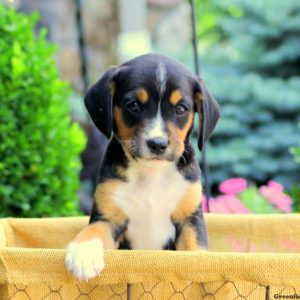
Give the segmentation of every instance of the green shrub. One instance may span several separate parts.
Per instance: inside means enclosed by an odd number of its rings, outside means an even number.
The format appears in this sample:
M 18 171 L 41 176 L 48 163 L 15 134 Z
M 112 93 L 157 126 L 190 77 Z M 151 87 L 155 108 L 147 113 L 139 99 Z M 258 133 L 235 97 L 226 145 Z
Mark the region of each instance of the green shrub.
M 299 143 L 300 141 L 298 141 L 298 145 L 297 147 L 293 147 L 291 150 L 291 152 L 293 155 L 294 156 L 295 162 L 299 164 L 298 167 L 300 164 L 300 147 Z M 299 124 L 299 129 L 300 127 L 300 122 Z
M 11 8 L 0 4 L 0 50 L 1 54 L 0 65 L 0 211 L 0 217 L 15 216 L 31 217 L 71 215 L 79 214 L 77 191 L 79 187 L 78 173 L 80 166 L 79 153 L 83 149 L 85 142 L 84 134 L 77 124 L 71 124 L 68 101 L 70 89 L 66 83 L 60 80 L 53 55 L 56 48 L 45 40 L 46 31 L 42 30 L 36 38 L 34 34 L 34 28 L 38 18 L 36 14 L 26 16 L 16 12 Z
M 294 200 L 294 209 L 296 212 L 300 212 L 300 181 L 299 181 L 292 187 L 291 191 L 291 195 Z M 291 153 L 293 154 L 296 164 L 297 162 L 298 169 L 300 172 L 300 145 L 299 143 L 300 141 L 298 141 L 298 147 L 295 147 L 291 148 Z M 299 129 L 300 127 L 300 122 L 299 124 Z
M 219 40 L 203 47 L 207 40 L 203 36 L 199 43 L 202 48 L 201 56 L 203 77 L 212 93 L 219 101 L 221 108 L 221 119 L 208 147 L 208 157 L 211 168 L 211 176 L 214 184 L 222 181 L 227 178 L 241 176 L 260 184 L 266 183 L 271 178 L 284 184 L 288 188 L 300 180 L 299 168 L 294 162 L 289 152 L 289 148 L 295 146 L 300 139 L 300 133 L 295 126 L 295 122 L 299 121 L 300 101 L 300 53 L 299 49 L 300 38 L 300 2 L 294 1 L 266 0 L 225 0 L 223 1 L 213 1 L 214 5 L 219 5 L 222 14 L 214 28 L 210 28 L 218 33 Z M 206 0 L 198 0 L 199 18 L 199 28 L 202 24 L 205 6 L 201 5 Z

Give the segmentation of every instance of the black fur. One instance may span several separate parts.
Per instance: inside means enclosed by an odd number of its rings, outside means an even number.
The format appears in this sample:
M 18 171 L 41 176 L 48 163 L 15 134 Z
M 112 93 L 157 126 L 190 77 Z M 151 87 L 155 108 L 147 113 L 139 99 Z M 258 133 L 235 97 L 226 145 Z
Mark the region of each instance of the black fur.
M 200 180 L 200 175 L 201 173 L 199 165 L 197 159 L 195 155 L 195 152 L 190 142 L 186 142 L 185 146 L 185 150 L 183 154 L 180 158 L 177 163 L 177 168 L 180 173 L 184 176 L 186 180 L 193 182 Z
M 174 239 L 172 239 L 170 238 L 165 245 L 164 244 L 163 250 L 176 250 L 175 245 Z
M 130 243 L 128 239 L 124 238 L 119 244 L 119 245 L 118 249 L 123 250 L 132 250 L 131 244 Z
M 205 249 L 209 248 L 208 247 L 207 235 L 206 226 L 203 218 L 203 214 L 201 206 L 199 206 L 197 210 L 190 216 L 188 220 L 193 227 L 197 234 L 197 239 L 200 245 Z
M 96 126 L 102 133 L 106 135 L 107 138 L 110 138 L 112 131 L 112 123 L 113 125 L 112 116 L 112 95 L 110 85 L 116 73 L 116 68 L 111 68 L 100 80 L 89 89 L 84 99 L 85 105 L 93 121 Z
M 99 176 L 98 183 L 100 183 L 109 179 L 118 179 L 123 181 L 127 180 L 119 174 L 117 170 L 117 167 L 121 167 L 126 168 L 128 165 L 128 160 L 120 143 L 115 137 L 112 137 L 111 141 L 110 141 L 105 154 L 101 163 L 100 171 Z

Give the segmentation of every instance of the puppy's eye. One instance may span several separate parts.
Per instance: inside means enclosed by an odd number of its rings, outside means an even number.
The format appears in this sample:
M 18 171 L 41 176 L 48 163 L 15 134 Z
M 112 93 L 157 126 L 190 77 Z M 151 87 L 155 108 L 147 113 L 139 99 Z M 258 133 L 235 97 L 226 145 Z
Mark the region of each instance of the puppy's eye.
M 139 103 L 137 102 L 139 101 L 135 101 L 130 103 L 127 105 L 127 108 L 130 112 L 135 113 L 139 113 L 141 111 L 141 107 Z
M 175 111 L 177 115 L 181 115 L 183 114 L 188 110 L 186 106 L 182 104 L 178 104 L 177 106 L 176 104 Z

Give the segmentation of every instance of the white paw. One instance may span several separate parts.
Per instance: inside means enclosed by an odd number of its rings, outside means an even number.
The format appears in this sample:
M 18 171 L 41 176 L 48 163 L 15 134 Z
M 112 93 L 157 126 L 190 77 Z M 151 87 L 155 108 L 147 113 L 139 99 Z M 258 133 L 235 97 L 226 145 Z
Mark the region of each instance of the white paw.
M 80 280 L 84 280 L 86 281 L 100 274 L 104 267 L 104 259 L 103 244 L 101 240 L 97 239 L 92 240 L 83 242 L 71 242 L 68 246 L 66 251 L 66 255 L 65 262 L 66 267 L 70 273 Z

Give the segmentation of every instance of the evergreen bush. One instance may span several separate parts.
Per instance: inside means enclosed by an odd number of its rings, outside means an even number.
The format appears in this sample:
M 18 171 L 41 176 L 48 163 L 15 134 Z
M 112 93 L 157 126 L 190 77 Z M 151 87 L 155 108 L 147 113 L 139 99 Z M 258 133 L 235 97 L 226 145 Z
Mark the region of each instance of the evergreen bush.
M 84 134 L 77 124 L 71 123 L 69 112 L 68 98 L 70 94 L 70 88 L 66 83 L 60 80 L 53 55 L 56 47 L 46 41 L 46 31 L 42 30 L 36 38 L 34 34 L 34 29 L 38 16 L 34 14 L 29 16 L 17 13 L 12 9 L 0 4 L 0 50 L 1 54 L 0 65 L 0 217 L 14 216 L 31 217 L 73 215 L 79 213 L 77 191 L 79 187 L 78 173 L 80 166 L 79 154 L 83 149 L 85 142 Z
M 300 118 L 300 2 L 295 1 L 265 0 L 226 0 L 212 2 L 219 7 L 218 13 L 221 17 L 208 34 L 214 31 L 218 39 L 212 43 L 206 43 L 205 35 L 200 36 L 202 75 L 213 94 L 219 101 L 221 108 L 221 120 L 208 146 L 208 157 L 211 169 L 212 182 L 215 184 L 227 178 L 241 176 L 261 184 L 273 179 L 282 183 L 288 188 L 300 179 L 299 170 L 289 152 L 290 147 L 295 146 L 300 139 L 300 133 L 296 126 Z M 198 21 L 201 28 L 202 17 L 206 13 L 203 9 L 202 3 L 208 1 L 198 0 Z

